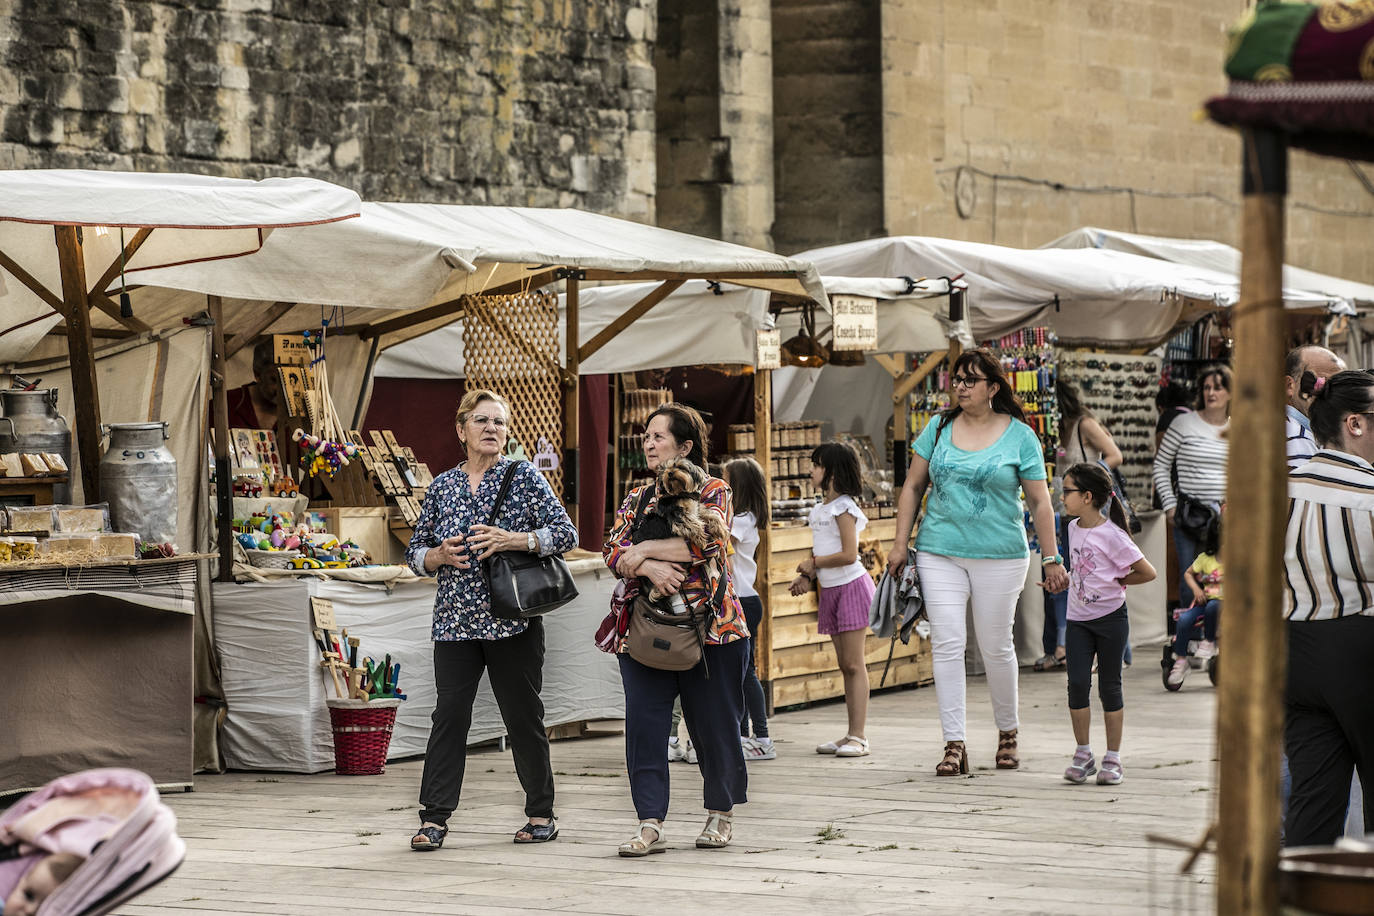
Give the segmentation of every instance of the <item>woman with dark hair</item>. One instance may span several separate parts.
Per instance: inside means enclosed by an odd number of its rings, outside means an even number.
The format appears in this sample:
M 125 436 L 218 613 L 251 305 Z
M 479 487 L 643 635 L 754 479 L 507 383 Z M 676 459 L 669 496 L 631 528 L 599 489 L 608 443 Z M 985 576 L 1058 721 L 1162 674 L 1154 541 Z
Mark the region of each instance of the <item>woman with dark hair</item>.
M 1077 388 L 1060 380 L 1056 385 L 1056 399 L 1060 412 L 1059 438 L 1061 449 L 1059 464 L 1061 468 L 1087 463 L 1101 462 L 1109 468 L 1119 468 L 1124 458 L 1110 434 L 1090 410 L 1083 406 Z M 1050 670 L 1063 666 L 1066 659 L 1068 592 L 1046 592 L 1044 602 L 1045 621 L 1042 636 L 1043 655 L 1033 666 L 1036 671 Z M 1058 530 L 1060 546 L 1067 543 L 1068 515 L 1061 512 Z M 1065 553 L 1065 568 L 1071 570 L 1071 556 Z
M 1374 785 L 1374 637 L 1374 451 L 1374 372 L 1344 371 L 1324 380 L 1306 372 L 1301 380 L 1305 394 L 1315 395 L 1308 412 L 1319 449 L 1313 458 L 1290 475 L 1288 519 L 1284 555 L 1288 657 L 1285 748 L 1293 781 L 1284 830 L 1287 846 L 1331 845 L 1341 833 L 1354 769 L 1364 786 Z M 1374 830 L 1374 795 L 1364 794 L 1364 830 Z
M 966 351 L 953 364 L 950 382 L 957 404 L 927 425 L 917 440 L 898 504 L 895 542 L 888 559 L 889 570 L 896 576 L 907 561 L 908 543 L 927 485 L 932 489 L 916 539 L 919 572 L 931 633 L 934 675 L 946 753 L 935 769 L 939 776 L 969 772 L 965 742 L 965 684 L 966 610 L 971 601 L 976 638 L 984 661 L 998 731 L 997 769 L 1017 768 L 1018 669 L 1013 636 L 1014 612 L 1028 571 L 1029 557 L 1020 492 L 1024 491 L 1041 547 L 1047 587 L 1061 591 L 1069 582 L 1058 547 L 1042 447 L 996 358 L 985 348 Z
M 666 851 L 663 826 L 669 803 L 668 759 L 664 751 L 669 735 L 675 698 L 681 697 L 683 714 L 700 766 L 708 819 L 695 844 L 700 848 L 722 848 L 731 842 L 733 806 L 746 802 L 747 773 L 738 730 L 744 707 L 742 691 L 750 634 L 726 566 L 728 538 L 723 537 L 702 547 L 679 537 L 635 540 L 637 524 L 656 510 L 660 496 L 655 482 L 631 490 L 619 509 L 602 553 L 609 568 L 625 582 L 625 598 L 632 602 L 642 577 L 664 596 L 680 594 L 688 606 L 706 611 L 708 618 L 701 663 L 686 671 L 661 670 L 641 663 L 627 654 L 625 629 L 618 630 L 615 644 L 625 692 L 626 759 L 632 796 L 640 823 L 637 833 L 618 848 L 620 856 L 637 857 Z M 660 406 L 648 417 L 643 445 L 647 467 L 654 472 L 669 459 L 684 459 L 705 469 L 707 432 L 700 414 L 689 406 L 672 403 Z M 707 478 L 698 497 L 703 511 L 716 513 L 728 532 L 732 513 L 729 486 L 720 478 Z M 718 605 L 714 596 L 723 584 L 724 590 Z
M 1229 418 L 1233 372 L 1225 365 L 1212 365 L 1202 370 L 1198 377 L 1198 398 L 1194 412 L 1181 415 L 1170 424 L 1158 447 L 1152 470 L 1152 482 L 1160 497 L 1168 522 L 1174 528 L 1176 557 L 1180 576 L 1178 607 L 1187 607 L 1191 602 L 1191 592 L 1181 574 L 1191 566 L 1199 551 L 1199 544 L 1211 515 L 1219 512 L 1221 503 L 1225 500 Z M 1176 471 L 1177 486 L 1172 475 Z
M 776 750 L 768 730 L 766 697 L 755 667 L 755 648 L 763 614 L 763 607 L 755 585 L 757 566 L 755 554 L 760 541 L 759 530 L 769 525 L 770 507 L 765 476 L 761 467 L 753 458 L 744 457 L 728 461 L 723 468 L 724 478 L 729 486 L 734 510 L 731 531 L 731 556 L 730 577 L 744 613 L 750 634 L 748 642 L 747 663 L 743 688 L 746 710 L 740 721 L 741 742 L 747 760 L 767 760 L 776 758 Z

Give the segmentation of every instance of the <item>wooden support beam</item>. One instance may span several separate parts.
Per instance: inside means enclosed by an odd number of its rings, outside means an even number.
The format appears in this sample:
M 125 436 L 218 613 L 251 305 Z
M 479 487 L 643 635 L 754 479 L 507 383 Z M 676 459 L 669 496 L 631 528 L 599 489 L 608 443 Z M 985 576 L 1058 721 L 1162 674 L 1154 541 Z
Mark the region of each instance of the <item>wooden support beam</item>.
M 154 230 L 148 226 L 139 230 L 124 248 L 122 257 L 116 257 L 102 275 L 90 289 L 90 294 L 108 294 L 108 287 L 115 277 L 120 275 L 122 267 L 128 262 L 144 243 Z
M 579 382 L 580 366 L 578 339 L 579 315 L 579 278 L 575 273 L 566 278 L 565 312 L 566 322 L 565 335 L 567 384 L 565 389 L 563 419 L 564 429 L 563 484 L 565 505 L 575 527 L 579 524 L 578 466 L 580 412 L 579 405 L 580 386 Z
M 252 321 L 249 326 L 226 342 L 225 359 L 230 359 L 246 346 L 253 344 L 256 339 L 297 305 L 293 302 L 276 301 Z
M 619 271 L 596 269 L 585 269 L 583 279 L 591 281 L 628 281 L 645 280 L 696 279 L 734 281 L 744 281 L 766 279 L 796 279 L 797 275 L 795 271 L 751 271 L 691 272 L 655 270 L 627 271 Z
M 894 403 L 899 403 L 937 367 L 946 357 L 949 351 L 934 351 L 923 361 L 921 365 L 894 385 L 893 399 Z
M 904 373 L 904 358 L 890 354 L 878 353 L 870 354 L 874 360 L 876 362 L 895 379 L 900 378 Z
M 104 339 L 121 340 L 136 336 L 135 332 L 128 330 L 97 328 L 91 328 L 91 336 L 96 339 Z M 53 327 L 48 333 L 52 335 L 66 336 L 68 325 L 64 322 Z
M 380 336 L 447 316 L 457 320 L 464 308 L 465 295 L 457 298 L 402 314 L 397 317 L 347 330 L 339 333 L 355 333 L 364 339 Z M 469 295 L 506 295 L 541 288 L 559 279 L 557 268 L 531 274 L 526 278 L 476 292 Z
M 774 707 L 771 674 L 773 667 L 772 585 L 768 573 L 772 548 L 771 521 L 761 526 L 755 555 L 759 572 L 755 586 L 762 608 L 759 632 L 754 635 L 756 671 L 762 675 L 760 679 L 764 689 L 767 712 L 771 717 Z M 765 498 L 771 500 L 771 445 L 772 399 L 771 370 L 757 370 L 754 375 L 755 459 L 763 470 L 765 481 Z
M 63 300 L 30 274 L 21 266 L 4 252 L 0 250 L 0 267 L 11 274 L 54 310 L 65 317 L 67 313 L 67 307 Z
M 1287 143 L 1278 132 L 1245 130 L 1244 134 L 1244 185 L 1240 301 L 1231 313 L 1236 348 L 1227 479 L 1226 530 L 1243 535 L 1224 539 L 1223 559 L 1227 572 L 1227 665 L 1218 685 L 1217 732 L 1220 793 L 1218 810 L 1216 912 L 1241 916 L 1278 913 L 1277 871 L 1279 851 L 1279 765 L 1283 718 L 1282 692 L 1286 673 L 1285 624 L 1278 610 L 1284 606 L 1282 563 L 1286 521 L 1287 467 L 1283 430 L 1285 393 L 1278 371 L 1286 349 L 1286 322 L 1282 301 L 1282 273 L 1284 246 L 1284 201 L 1287 189 Z
M 79 228 L 71 226 L 55 226 L 55 230 L 64 298 L 68 319 L 68 342 L 73 401 L 76 417 L 77 453 L 80 459 L 84 502 L 93 504 L 100 501 L 99 469 L 101 433 L 101 419 L 83 254 Z
M 146 333 L 152 330 L 151 326 L 134 317 L 126 318 L 121 315 L 119 305 L 102 292 L 91 292 L 87 300 L 88 304 L 98 308 L 107 315 L 135 333 Z
M 578 348 L 579 362 L 587 360 L 633 323 L 683 285 L 684 279 L 666 280 L 628 309 L 585 344 Z
M 233 505 L 232 499 L 233 471 L 230 455 L 230 431 L 228 415 L 226 366 L 227 358 L 223 319 L 223 306 L 221 296 L 207 296 L 208 310 L 213 323 L 211 334 L 212 350 L 211 378 L 212 388 L 212 418 L 214 430 L 214 445 L 219 563 L 217 580 L 224 582 L 233 581 L 233 538 L 232 527 Z

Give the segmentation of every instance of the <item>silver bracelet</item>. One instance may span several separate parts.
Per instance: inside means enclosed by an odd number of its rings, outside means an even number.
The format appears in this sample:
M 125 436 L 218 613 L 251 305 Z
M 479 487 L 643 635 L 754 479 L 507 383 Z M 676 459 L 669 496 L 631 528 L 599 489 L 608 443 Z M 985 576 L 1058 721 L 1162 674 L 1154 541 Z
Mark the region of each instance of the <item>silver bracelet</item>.
M 538 540 L 535 533 L 532 531 L 527 533 L 527 551 L 533 553 L 538 553 L 539 547 Z

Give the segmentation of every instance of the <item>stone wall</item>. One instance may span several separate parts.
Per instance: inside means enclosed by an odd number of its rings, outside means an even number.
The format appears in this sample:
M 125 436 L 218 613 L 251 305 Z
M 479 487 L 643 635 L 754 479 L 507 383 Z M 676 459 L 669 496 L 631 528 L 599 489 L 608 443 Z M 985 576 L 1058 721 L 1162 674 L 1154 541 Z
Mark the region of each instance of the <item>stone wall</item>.
M 348 185 L 370 199 L 581 207 L 651 222 L 654 215 L 654 1 L 650 0 L 373 0 L 182 0 L 8 0 L 0 6 L 0 168 L 73 167 L 193 172 L 246 177 L 305 174 Z

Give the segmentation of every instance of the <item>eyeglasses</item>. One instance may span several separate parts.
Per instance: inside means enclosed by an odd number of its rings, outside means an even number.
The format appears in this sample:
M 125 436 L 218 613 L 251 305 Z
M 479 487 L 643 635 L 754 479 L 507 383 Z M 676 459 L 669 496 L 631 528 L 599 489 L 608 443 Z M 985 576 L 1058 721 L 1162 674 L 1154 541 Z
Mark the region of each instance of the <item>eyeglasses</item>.
M 986 377 L 978 376 L 955 375 L 950 379 L 952 387 L 955 387 L 968 389 L 973 387 L 980 382 L 987 381 Z
M 1061 493 L 1065 495 L 1072 493 L 1081 493 L 1085 492 L 1084 490 L 1066 487 L 1061 487 Z
M 504 429 L 508 426 L 506 418 L 498 416 L 472 415 L 469 418 L 469 422 L 482 427 L 489 424 L 493 425 L 498 429 Z

